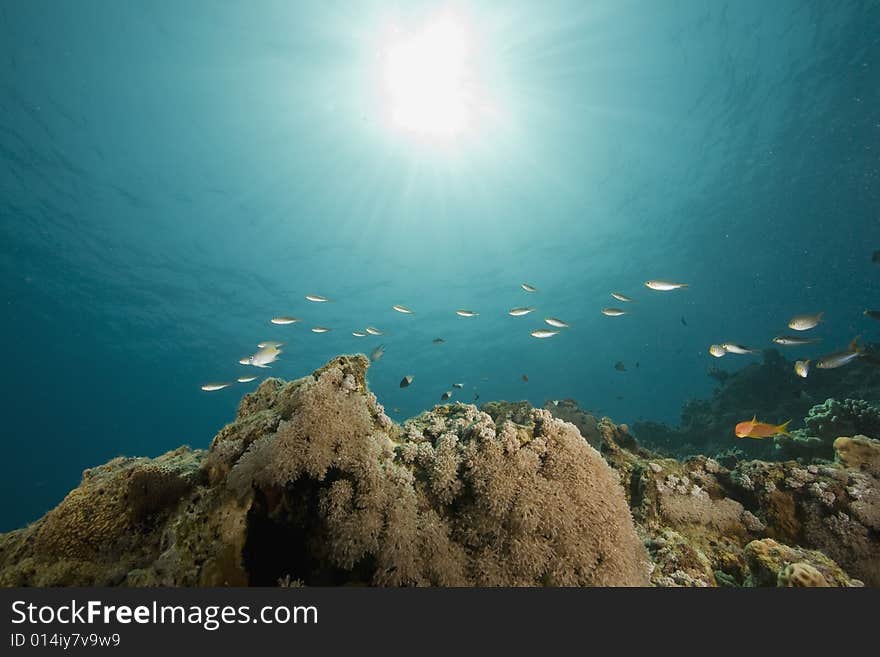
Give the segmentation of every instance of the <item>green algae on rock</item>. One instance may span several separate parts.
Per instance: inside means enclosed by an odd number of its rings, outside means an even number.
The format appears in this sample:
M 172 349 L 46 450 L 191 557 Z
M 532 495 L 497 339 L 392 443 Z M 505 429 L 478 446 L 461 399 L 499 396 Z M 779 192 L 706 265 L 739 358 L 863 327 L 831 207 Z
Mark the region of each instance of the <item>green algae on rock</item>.
M 748 585 L 753 586 L 805 587 L 860 586 L 861 582 L 850 579 L 842 569 L 830 559 L 819 551 L 787 546 L 769 538 L 753 541 L 746 546 L 744 551 L 749 570 Z

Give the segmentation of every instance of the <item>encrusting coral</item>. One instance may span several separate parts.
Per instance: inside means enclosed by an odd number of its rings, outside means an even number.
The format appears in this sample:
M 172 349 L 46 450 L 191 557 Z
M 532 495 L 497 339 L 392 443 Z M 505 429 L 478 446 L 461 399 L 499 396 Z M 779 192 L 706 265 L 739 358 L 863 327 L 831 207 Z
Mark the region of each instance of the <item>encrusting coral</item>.
M 336 358 L 309 377 L 288 383 L 271 378 L 242 400 L 236 421 L 219 432 L 207 454 L 183 449 L 155 459 L 119 459 L 97 469 L 55 509 L 28 528 L 0 536 L 0 584 L 238 585 L 296 581 L 303 584 L 450 585 L 647 585 L 648 557 L 636 532 L 618 476 L 572 426 L 539 409 L 498 424 L 474 406 L 458 404 L 437 407 L 399 426 L 392 423 L 366 386 L 367 359 L 361 355 Z
M 161 534 L 159 530 L 178 509 L 181 503 L 199 484 L 202 478 L 199 464 L 204 452 L 180 448 L 155 459 L 135 458 L 117 458 L 104 465 L 84 471 L 81 485 L 69 493 L 60 504 L 31 526 L 0 536 L 0 585 L 110 585 L 122 583 L 130 570 L 155 557 L 161 549 Z
M 749 568 L 749 586 L 806 587 L 851 586 L 852 582 L 838 566 L 821 552 L 790 547 L 769 538 L 750 542 L 745 548 L 745 555 Z

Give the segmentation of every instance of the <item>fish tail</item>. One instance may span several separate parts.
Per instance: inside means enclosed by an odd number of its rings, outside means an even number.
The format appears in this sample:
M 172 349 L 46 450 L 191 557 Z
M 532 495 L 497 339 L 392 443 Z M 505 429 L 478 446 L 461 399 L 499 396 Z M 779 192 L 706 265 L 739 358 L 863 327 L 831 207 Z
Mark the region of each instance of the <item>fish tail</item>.
M 777 433 L 790 437 L 791 435 L 788 430 L 788 427 L 791 421 L 789 420 L 782 424 L 776 427 Z

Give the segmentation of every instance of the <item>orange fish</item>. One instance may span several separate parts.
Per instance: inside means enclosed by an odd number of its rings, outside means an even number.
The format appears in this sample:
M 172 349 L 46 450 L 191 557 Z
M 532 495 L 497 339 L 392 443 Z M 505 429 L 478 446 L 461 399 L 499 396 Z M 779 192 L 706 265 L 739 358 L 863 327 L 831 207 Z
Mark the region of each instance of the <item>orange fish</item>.
M 739 438 L 750 438 L 761 439 L 771 437 L 780 434 L 788 436 L 790 435 L 787 428 L 791 421 L 790 420 L 780 425 L 775 425 L 758 421 L 754 415 L 752 420 L 738 423 L 735 428 L 735 435 Z

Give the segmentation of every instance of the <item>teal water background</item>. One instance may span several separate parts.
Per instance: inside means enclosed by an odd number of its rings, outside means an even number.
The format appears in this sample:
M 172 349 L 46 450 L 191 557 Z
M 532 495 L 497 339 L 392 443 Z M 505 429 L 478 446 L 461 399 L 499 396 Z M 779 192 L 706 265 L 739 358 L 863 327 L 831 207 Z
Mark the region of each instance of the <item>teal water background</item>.
M 439 148 L 387 128 L 376 88 L 376 53 L 388 15 L 416 24 L 450 5 L 435 3 L 1 0 L 0 5 L 0 291 L 3 361 L 0 531 L 19 526 L 47 511 L 79 480 L 82 470 L 119 455 L 156 455 L 183 443 L 204 448 L 256 382 L 208 394 L 199 385 L 251 373 L 300 378 L 335 355 L 385 345 L 388 353 L 369 370 L 370 386 L 396 420 L 433 406 L 454 381 L 466 383 L 456 400 L 528 399 L 535 404 L 567 396 L 620 422 L 648 419 L 676 422 L 683 401 L 711 393 L 708 367 L 738 368 L 751 357 L 710 358 L 708 344 L 726 340 L 767 348 L 792 314 L 824 310 L 823 345 L 843 346 L 857 334 L 876 340 L 878 324 L 861 313 L 880 306 L 879 269 L 870 256 L 880 245 L 880 2 L 731 1 L 472 2 L 451 5 L 478 38 L 482 80 L 502 118 Z M 266 338 L 289 343 L 272 370 L 257 371 L 236 363 Z M 628 317 L 603 317 L 612 289 L 637 297 Z M 548 341 L 528 336 L 550 314 L 573 326 Z M 650 277 L 688 282 L 690 289 L 663 294 L 641 286 Z M 349 333 L 370 324 L 388 331 L 386 337 L 358 339 Z M 286 313 L 304 318 L 295 326 L 271 326 L 268 318 Z M 505 314 L 518 305 L 536 305 L 537 313 L 520 319 Z M 334 303 L 310 305 L 303 296 L 326 294 Z M 398 302 L 416 310 L 411 317 L 390 310 Z M 459 318 L 456 308 L 477 309 L 479 318 Z M 335 329 L 320 336 L 307 331 L 314 324 Z M 397 386 L 406 373 L 416 377 L 410 389 Z M 520 290 L 522 281 L 540 288 L 534 296 Z

